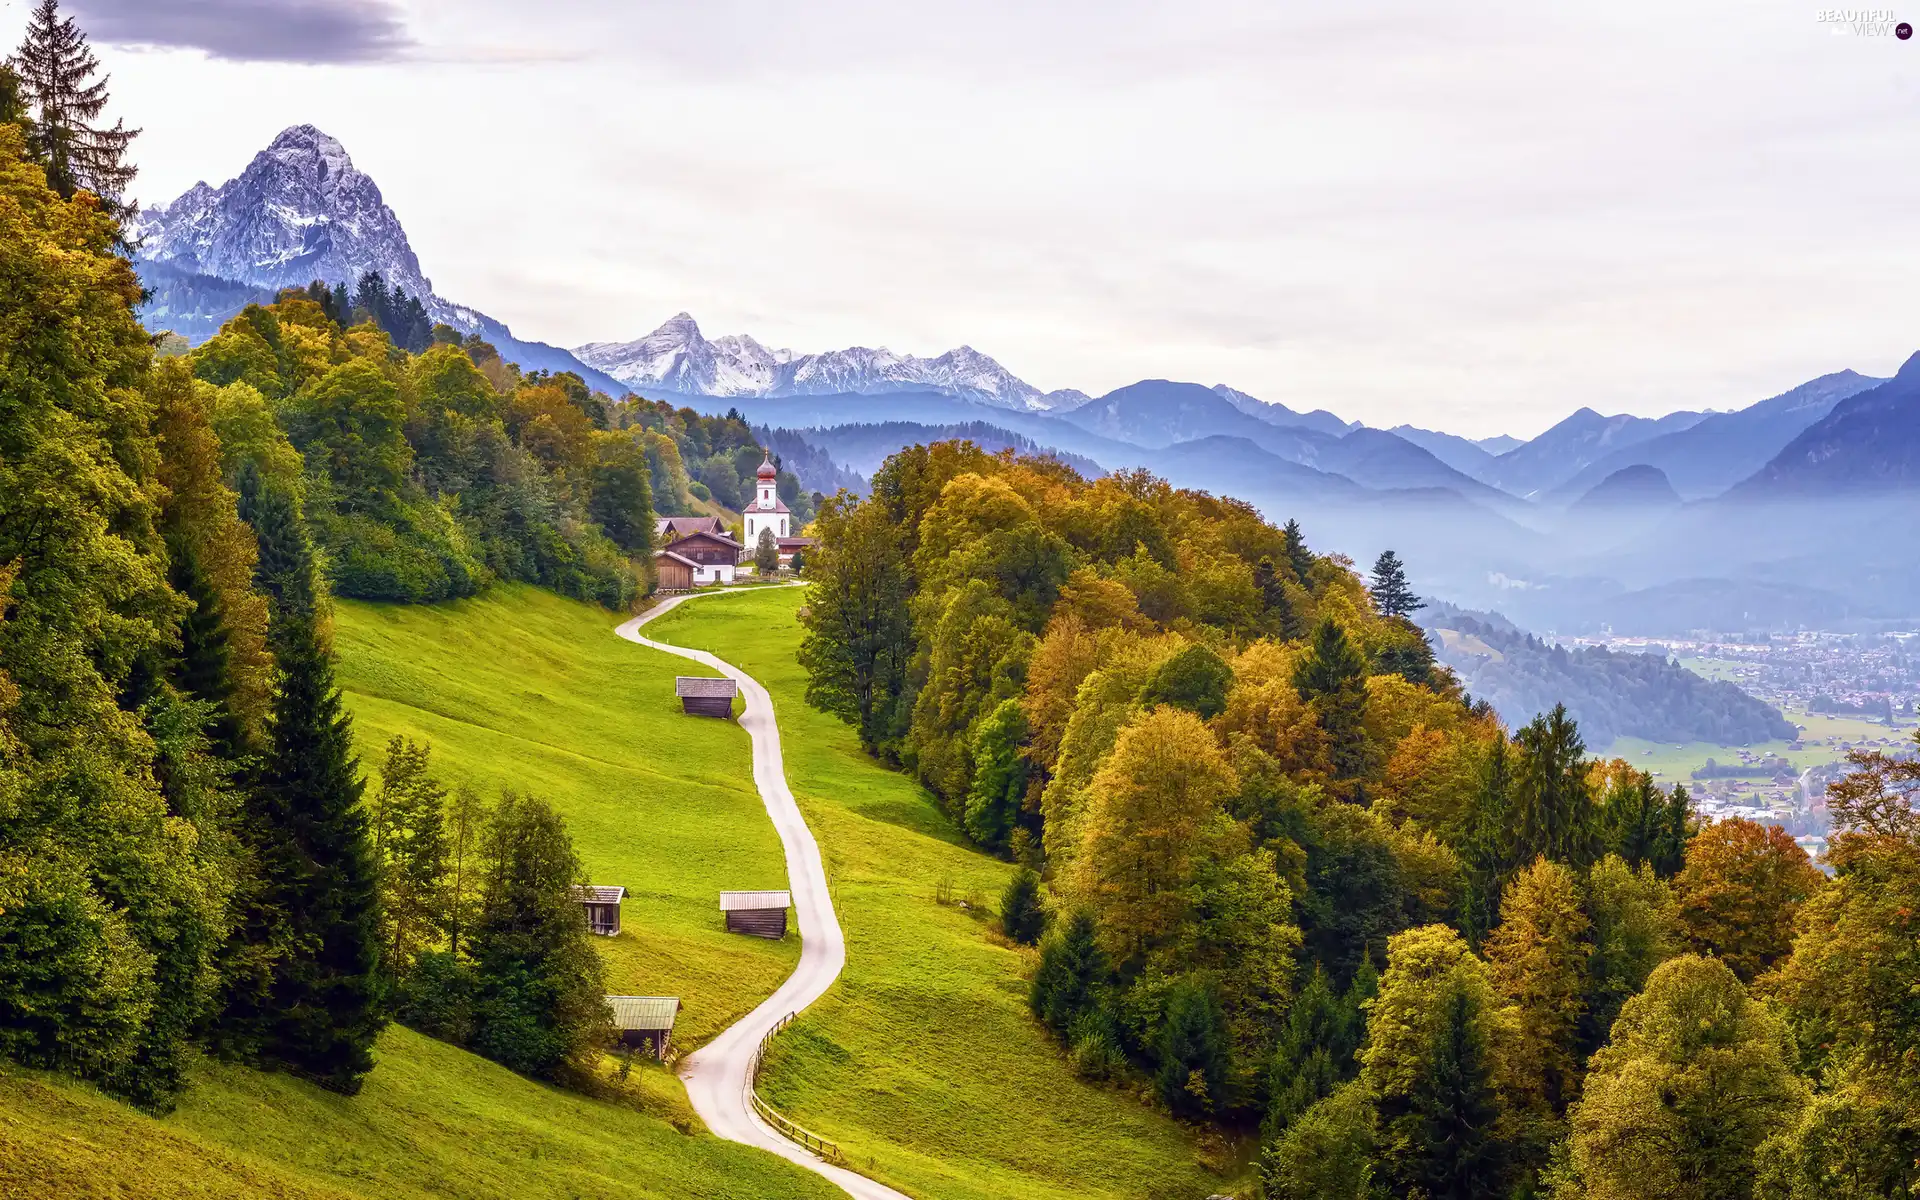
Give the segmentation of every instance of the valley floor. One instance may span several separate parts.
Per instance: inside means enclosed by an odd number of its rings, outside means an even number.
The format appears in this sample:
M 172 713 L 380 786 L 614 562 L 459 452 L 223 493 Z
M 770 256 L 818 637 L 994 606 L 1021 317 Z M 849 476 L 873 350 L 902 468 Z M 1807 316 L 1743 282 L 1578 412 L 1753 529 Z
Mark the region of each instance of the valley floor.
M 805 705 L 805 675 L 797 663 L 799 590 L 767 590 L 704 598 L 661 618 L 646 629 L 650 638 L 714 652 L 760 680 L 774 697 L 790 784 L 822 849 L 849 950 L 839 983 L 774 1044 L 760 1093 L 794 1119 L 841 1144 L 860 1170 L 916 1196 L 952 1200 L 1089 1197 L 1204 1197 L 1237 1176 L 1231 1147 L 1200 1144 L 1190 1132 L 1129 1094 L 1079 1081 L 1027 1011 L 1025 993 L 1032 952 L 1009 946 L 991 930 L 991 916 L 1013 867 L 964 846 L 925 790 L 863 755 L 849 727 Z

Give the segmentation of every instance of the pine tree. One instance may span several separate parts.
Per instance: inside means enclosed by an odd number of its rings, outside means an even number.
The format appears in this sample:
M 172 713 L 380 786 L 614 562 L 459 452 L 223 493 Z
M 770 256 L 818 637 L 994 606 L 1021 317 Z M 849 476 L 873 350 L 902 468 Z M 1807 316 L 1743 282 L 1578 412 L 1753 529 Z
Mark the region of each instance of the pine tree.
M 1410 1107 L 1416 1130 L 1412 1143 L 1419 1148 L 1417 1157 L 1396 1164 L 1396 1182 L 1432 1200 L 1490 1200 L 1504 1194 L 1502 1185 L 1503 1149 L 1493 1132 L 1500 1111 L 1492 1082 L 1492 1057 L 1482 1007 L 1474 990 L 1455 984 L 1445 995 L 1428 1065 L 1411 1092 Z
M 1462 933 L 1476 949 L 1496 923 L 1500 898 L 1508 878 L 1518 866 L 1515 837 L 1512 825 L 1512 757 L 1505 737 L 1494 740 L 1483 763 L 1465 818 L 1459 846 L 1463 870 L 1463 890 L 1460 907 Z
M 585 876 L 563 821 L 549 806 L 535 798 L 504 794 L 488 827 L 484 855 L 484 901 L 471 941 L 474 964 L 474 1050 L 517 1071 L 551 1077 L 587 1067 L 610 1036 L 610 1015 L 605 1007 L 602 968 L 572 890 Z
M 1305 545 L 1303 534 L 1297 520 L 1289 519 L 1283 530 L 1285 554 L 1290 568 L 1297 582 L 1303 587 L 1311 587 L 1310 571 L 1314 557 Z
M 1159 1064 L 1155 1078 L 1161 1098 L 1175 1113 L 1190 1116 L 1208 1115 L 1231 1107 L 1233 1097 L 1228 1093 L 1231 1075 L 1231 1052 L 1224 1014 L 1210 987 L 1190 979 L 1177 983 L 1168 995 L 1166 1014 L 1155 1046 Z
M 391 297 L 383 278 L 378 271 L 369 270 L 362 275 L 357 284 L 353 300 L 355 313 L 364 315 L 361 319 L 368 320 L 385 330 L 389 322 L 389 311 L 391 304 Z
M 1268 1076 L 1268 1107 L 1264 1131 L 1269 1138 L 1280 1136 L 1292 1122 L 1354 1074 L 1353 1052 L 1357 1047 L 1357 1027 L 1360 1014 L 1347 998 L 1336 996 L 1323 968 L 1317 962 L 1308 983 L 1294 1000 L 1277 1041 Z
M 1065 930 L 1046 941 L 1030 993 L 1030 1001 L 1034 1014 L 1057 1033 L 1064 1036 L 1076 1018 L 1100 1006 L 1111 968 L 1099 944 L 1093 916 L 1082 911 L 1071 918 Z
M 1039 874 L 1029 868 L 1022 868 L 1013 876 L 1001 898 L 1000 921 L 1002 932 L 1018 944 L 1031 945 L 1037 944 L 1046 928 L 1047 914 L 1041 902 Z
M 233 1015 L 263 1056 L 334 1090 L 353 1095 L 372 1066 L 371 1049 L 383 1023 L 378 972 L 379 929 L 376 870 L 365 815 L 359 804 L 364 783 L 352 752 L 351 724 L 334 681 L 330 650 L 323 641 L 312 548 L 293 503 L 254 478 L 242 481 L 241 512 L 261 542 L 257 580 L 270 599 L 269 637 L 280 679 L 271 710 L 269 746 L 255 793 L 254 834 L 262 885 L 258 900 L 265 910 L 253 927 L 267 926 L 280 955 L 265 996 L 251 997 Z
M 1661 831 L 1652 844 L 1649 860 L 1657 876 L 1670 880 L 1684 867 L 1687 845 L 1695 831 L 1691 799 L 1684 784 L 1676 784 L 1667 799 Z
M 180 652 L 172 670 L 173 683 L 186 694 L 209 705 L 206 732 L 212 751 L 226 761 L 236 761 L 244 751 L 242 727 L 231 706 L 234 692 L 229 631 L 219 598 L 193 551 L 184 545 L 173 548 L 169 582 L 195 605 L 192 612 L 182 619 L 180 629 Z
M 1403 565 L 1394 552 L 1390 548 L 1380 554 L 1372 570 L 1372 582 L 1370 590 L 1376 610 L 1384 617 L 1410 617 L 1413 612 L 1425 606 L 1423 601 L 1410 590 Z
M 1312 706 L 1329 743 L 1329 756 L 1334 769 L 1335 792 L 1357 802 L 1362 798 L 1359 782 L 1369 766 L 1365 719 L 1367 663 L 1332 617 L 1323 617 L 1313 634 L 1310 651 L 1296 666 L 1292 682 L 1302 700 Z
M 447 884 L 448 850 L 445 823 L 447 789 L 429 774 L 430 748 L 395 735 L 388 743 L 381 784 L 373 806 L 373 834 L 376 861 L 379 865 L 384 964 L 388 979 L 402 979 L 417 955 L 437 941 L 448 923 Z
M 1280 574 L 1271 556 L 1262 556 L 1254 570 L 1254 580 L 1267 620 L 1267 627 L 1285 640 L 1294 640 L 1302 635 L 1300 619 L 1286 593 Z M 1290 563 L 1288 570 L 1290 574 L 1294 569 Z
M 1588 786 L 1584 743 L 1564 705 L 1556 705 L 1550 713 L 1538 716 L 1514 737 L 1521 751 L 1513 787 L 1517 859 L 1524 862 L 1541 855 L 1582 869 L 1597 858 L 1599 830 L 1593 798 Z
M 94 125 L 108 102 L 108 77 L 93 78 L 100 66 L 83 33 L 72 19 L 60 16 L 57 0 L 40 0 L 30 15 L 22 44 L 10 64 L 19 79 L 22 96 L 31 109 L 29 155 L 47 170 L 48 183 L 67 199 L 82 189 L 94 192 L 117 219 L 130 215 L 131 208 L 122 198 L 137 169 L 124 160 L 130 142 L 140 131 L 126 129 L 119 119 L 110 129 Z
M 771 527 L 763 527 L 756 541 L 754 560 L 756 576 L 760 578 L 771 578 L 777 573 L 779 564 L 778 547 L 774 532 Z

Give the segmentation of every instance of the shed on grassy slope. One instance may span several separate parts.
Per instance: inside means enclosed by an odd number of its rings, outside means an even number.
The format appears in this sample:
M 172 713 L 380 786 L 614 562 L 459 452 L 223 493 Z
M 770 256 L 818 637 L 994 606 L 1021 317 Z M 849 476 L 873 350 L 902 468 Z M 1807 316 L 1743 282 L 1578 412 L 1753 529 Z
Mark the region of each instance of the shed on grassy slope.
M 678 676 L 676 680 L 676 694 L 681 700 L 686 714 L 731 718 L 733 700 L 737 692 L 737 682 L 728 678 Z
M 680 1003 L 679 997 L 656 997 L 607 995 L 605 999 L 613 1015 L 613 1025 L 620 1043 L 624 1046 L 643 1051 L 658 1059 L 664 1059 L 669 1052 L 672 1033 Z
M 790 892 L 784 890 L 724 892 L 720 893 L 720 907 L 728 931 L 773 939 L 784 938 L 787 926 L 787 911 L 791 904 Z
M 590 933 L 606 936 L 617 935 L 620 931 L 620 905 L 627 891 L 623 886 L 583 885 L 572 889 L 573 897 L 583 905 Z

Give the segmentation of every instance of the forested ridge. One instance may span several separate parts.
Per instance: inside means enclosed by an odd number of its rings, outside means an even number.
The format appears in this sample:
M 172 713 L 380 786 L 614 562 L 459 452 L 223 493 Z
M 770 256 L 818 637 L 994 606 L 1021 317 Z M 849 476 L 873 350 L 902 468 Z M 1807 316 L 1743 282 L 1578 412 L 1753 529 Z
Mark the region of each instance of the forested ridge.
M 1700 826 L 1686 800 L 1623 762 L 1594 760 L 1564 706 L 1510 731 L 1434 660 L 1411 615 L 1421 604 L 1391 553 L 1364 583 L 1344 558 L 1313 553 L 1297 523 L 1275 528 L 1242 503 L 1172 488 L 1142 472 L 1086 480 L 1059 462 L 949 442 L 901 450 L 875 475 L 869 499 L 840 494 L 822 505 L 801 649 L 812 703 L 854 725 L 868 751 L 921 779 L 974 843 L 1027 865 L 1000 902 L 1004 935 L 1037 946 L 1031 1008 L 1082 1075 L 1145 1088 L 1172 1113 L 1262 1139 L 1262 1184 L 1268 1197 L 1859 1197 L 1904 1194 L 1920 1183 L 1920 1025 L 1905 998 L 1920 976 L 1910 905 L 1920 897 L 1920 834 L 1909 803 L 1914 768 L 1865 756 L 1838 802 L 1830 882 L 1783 831 L 1736 820 Z
M 1796 736 L 1794 726 L 1775 708 L 1728 681 L 1704 679 L 1661 654 L 1617 653 L 1605 647 L 1563 647 L 1454 608 L 1424 621 L 1429 628 L 1451 630 L 1476 640 L 1493 654 L 1469 646 L 1447 655 L 1475 694 L 1509 717 L 1564 703 L 1596 745 L 1607 745 L 1622 736 L 1665 742 L 1710 742 L 1722 745 L 1747 745 Z
M 682 513 L 705 486 L 689 475 L 761 457 L 745 423 L 637 401 L 613 405 L 570 376 L 519 372 L 481 341 L 418 325 L 418 305 L 367 277 L 354 292 L 318 283 L 245 308 L 204 345 L 185 355 L 134 318 L 141 294 L 121 231 L 132 131 L 95 125 L 106 91 L 83 32 L 49 0 L 38 3 L 19 54 L 0 70 L 0 925 L 0 1056 L 77 1076 L 154 1112 L 172 1107 L 199 1051 L 298 1075 L 345 1095 L 361 1090 L 380 1031 L 396 1018 L 530 1075 L 597 1089 L 616 1087 L 595 1074 L 609 1041 L 600 965 L 571 890 L 584 875 L 562 819 L 536 796 L 452 794 L 433 777 L 428 747 L 395 739 L 370 789 L 334 673 L 332 595 L 423 601 L 470 594 L 494 579 L 522 579 L 624 610 L 645 586 L 655 506 Z

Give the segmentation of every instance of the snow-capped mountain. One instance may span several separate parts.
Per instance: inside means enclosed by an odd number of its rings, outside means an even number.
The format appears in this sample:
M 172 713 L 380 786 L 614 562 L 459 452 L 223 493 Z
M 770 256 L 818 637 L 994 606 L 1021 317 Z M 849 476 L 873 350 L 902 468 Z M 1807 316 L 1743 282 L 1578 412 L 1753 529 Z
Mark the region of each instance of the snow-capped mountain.
M 310 124 L 284 129 L 237 177 L 215 188 L 202 181 L 169 204 L 141 210 L 131 226 L 141 259 L 197 274 L 250 283 L 268 289 L 305 285 L 315 279 L 352 282 L 369 270 L 378 270 L 389 284 L 421 298 L 442 320 L 466 315 L 461 324 L 472 327 L 472 315 L 437 300 L 401 225 L 372 178 L 356 168 L 341 143 Z
M 801 355 L 786 349 L 770 350 L 749 335 L 729 335 L 706 340 L 693 317 L 682 311 L 642 339 L 623 343 L 589 343 L 572 351 L 583 362 L 633 387 L 655 387 L 688 394 L 723 396 L 783 396 L 935 390 L 1012 409 L 1039 410 L 1072 407 L 1087 400 L 1086 394 L 1070 389 L 1045 393 L 1015 376 L 995 360 L 965 345 L 930 359 L 865 347 Z

